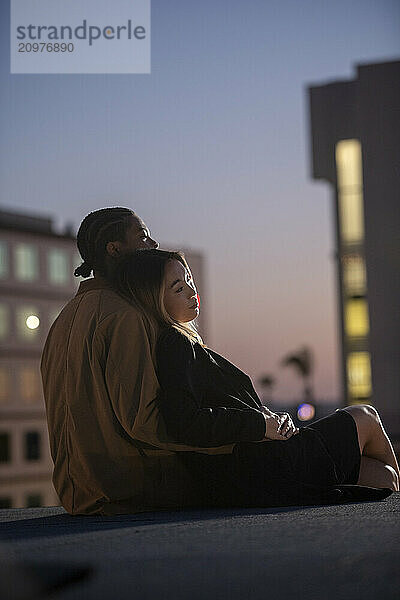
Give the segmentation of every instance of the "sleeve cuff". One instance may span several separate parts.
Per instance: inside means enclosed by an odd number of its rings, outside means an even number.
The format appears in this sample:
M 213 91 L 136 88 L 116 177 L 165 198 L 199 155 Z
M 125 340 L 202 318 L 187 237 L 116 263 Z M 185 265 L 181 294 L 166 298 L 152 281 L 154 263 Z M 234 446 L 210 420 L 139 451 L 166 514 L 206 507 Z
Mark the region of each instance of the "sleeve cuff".
M 260 441 L 265 438 L 266 432 L 266 421 L 264 416 L 263 413 L 257 411 L 257 422 L 255 423 L 254 432 L 254 440 L 252 441 Z

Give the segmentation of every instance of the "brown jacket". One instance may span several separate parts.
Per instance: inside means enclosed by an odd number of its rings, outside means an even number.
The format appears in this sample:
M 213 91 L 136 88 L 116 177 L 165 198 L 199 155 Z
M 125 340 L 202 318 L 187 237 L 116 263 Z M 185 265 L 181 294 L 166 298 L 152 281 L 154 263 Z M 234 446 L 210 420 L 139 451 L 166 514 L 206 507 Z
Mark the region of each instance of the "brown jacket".
M 41 368 L 51 451 L 54 464 L 53 483 L 63 506 L 71 514 L 115 514 L 194 505 L 196 501 L 196 485 L 177 457 L 178 451 L 194 451 L 211 454 L 230 454 L 235 444 L 210 448 L 199 448 L 170 442 L 166 433 L 165 425 L 158 409 L 156 396 L 159 389 L 153 360 L 155 340 L 151 339 L 143 319 L 129 303 L 112 290 L 105 280 L 95 278 L 81 283 L 77 294 L 64 308 L 51 328 L 43 351 Z

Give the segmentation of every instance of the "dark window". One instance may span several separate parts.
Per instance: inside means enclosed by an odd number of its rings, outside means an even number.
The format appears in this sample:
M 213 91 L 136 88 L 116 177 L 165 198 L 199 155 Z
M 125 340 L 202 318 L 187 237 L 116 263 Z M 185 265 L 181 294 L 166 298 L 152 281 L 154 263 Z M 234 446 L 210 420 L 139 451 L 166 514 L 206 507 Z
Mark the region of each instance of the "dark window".
M 26 506 L 27 508 L 34 507 L 38 507 L 43 506 L 43 503 L 41 494 L 31 494 L 26 496 Z
M 29 432 L 25 434 L 25 460 L 36 460 L 40 459 L 40 434 L 37 432 Z
M 10 437 L 8 433 L 0 433 L 0 462 L 9 462 L 10 460 Z
M 0 509 L 12 508 L 12 501 L 11 497 L 0 497 Z

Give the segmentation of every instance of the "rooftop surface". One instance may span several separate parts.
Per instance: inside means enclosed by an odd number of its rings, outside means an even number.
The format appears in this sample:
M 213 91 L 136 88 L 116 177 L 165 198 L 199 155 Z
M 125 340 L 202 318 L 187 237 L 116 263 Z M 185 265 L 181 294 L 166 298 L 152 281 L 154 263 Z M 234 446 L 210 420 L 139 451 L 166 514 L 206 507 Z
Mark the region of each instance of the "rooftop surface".
M 324 600 L 397 600 L 400 596 L 400 491 L 381 501 L 324 506 L 244 509 L 212 509 L 144 513 L 109 517 L 93 516 L 70 516 L 60 507 L 0 510 L 0 596 L 17 600 L 44 598 L 97 600 L 108 597 L 116 600 L 151 599 L 168 600 L 277 599 L 281 600 L 302 598 Z

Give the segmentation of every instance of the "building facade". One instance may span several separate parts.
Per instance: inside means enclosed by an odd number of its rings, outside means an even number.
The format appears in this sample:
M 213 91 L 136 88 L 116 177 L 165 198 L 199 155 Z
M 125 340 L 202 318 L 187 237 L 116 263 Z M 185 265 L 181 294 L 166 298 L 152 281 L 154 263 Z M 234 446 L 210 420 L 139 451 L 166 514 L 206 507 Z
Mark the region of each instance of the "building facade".
M 42 349 L 50 327 L 64 305 L 75 294 L 81 278 L 73 277 L 74 269 L 82 262 L 76 247 L 76 238 L 70 230 L 61 235 L 55 232 L 50 219 L 4 211 L 0 211 L 0 508 L 47 506 L 59 505 L 59 500 L 52 484 L 52 462 L 49 445 L 44 401 L 40 373 L 40 361 Z M 185 254 L 191 267 L 200 292 L 203 286 L 203 257 L 198 253 L 186 250 Z M 200 332 L 204 334 L 204 312 L 203 307 L 199 323 Z
M 338 306 L 340 329 L 343 399 L 345 404 L 371 403 L 379 410 L 386 428 L 394 438 L 400 438 L 400 138 L 400 61 L 357 66 L 357 76 L 354 80 L 334 82 L 308 88 L 310 121 L 312 177 L 326 181 L 331 185 L 336 245 Z

